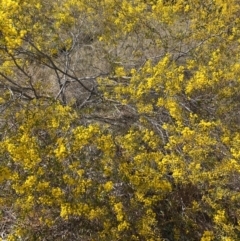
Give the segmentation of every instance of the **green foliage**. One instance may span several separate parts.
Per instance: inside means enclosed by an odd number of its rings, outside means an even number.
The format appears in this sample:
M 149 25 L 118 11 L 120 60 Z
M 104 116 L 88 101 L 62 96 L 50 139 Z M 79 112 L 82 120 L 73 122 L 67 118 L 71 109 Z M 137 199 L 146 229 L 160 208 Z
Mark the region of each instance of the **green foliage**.
M 103 0 L 99 1 L 76 0 L 66 1 L 22 1 L 0 0 L 0 7 L 0 101 L 1 117 L 0 163 L 1 211 L 0 216 L 2 240 L 92 240 L 203 241 L 232 241 L 240 239 L 240 196 L 239 192 L 240 172 L 240 131 L 239 122 L 240 102 L 239 23 L 240 5 L 238 0 L 184 1 Z

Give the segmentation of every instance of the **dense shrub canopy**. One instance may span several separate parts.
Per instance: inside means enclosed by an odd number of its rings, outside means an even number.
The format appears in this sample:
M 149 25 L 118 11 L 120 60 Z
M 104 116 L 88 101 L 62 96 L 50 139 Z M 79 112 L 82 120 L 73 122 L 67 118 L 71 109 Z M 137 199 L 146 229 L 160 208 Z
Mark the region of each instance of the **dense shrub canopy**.
M 154 1 L 132 0 L 70 0 L 47 1 L 41 0 L 0 0 L 0 128 L 1 132 L 0 147 L 0 207 L 1 240 L 76 240 L 189 241 L 234 241 L 240 239 L 240 50 L 240 0 L 177 0 L 173 1 L 159 0 Z

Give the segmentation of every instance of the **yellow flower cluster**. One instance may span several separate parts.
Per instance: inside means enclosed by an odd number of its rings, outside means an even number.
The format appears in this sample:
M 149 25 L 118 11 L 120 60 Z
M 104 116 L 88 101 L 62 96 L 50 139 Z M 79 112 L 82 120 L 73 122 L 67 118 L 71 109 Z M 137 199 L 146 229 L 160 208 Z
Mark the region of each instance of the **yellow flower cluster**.
M 147 240 L 151 241 L 172 240 L 230 241 L 239 240 L 240 220 L 239 201 L 240 156 L 239 99 L 240 88 L 239 39 L 239 1 L 208 0 L 204 1 L 196 0 L 157 1 L 139 0 L 86 0 L 36 1 L 0 0 L 0 52 L 2 60 L 0 67 L 0 85 L 4 92 L 1 97 L 0 184 L 1 190 L 0 207 L 4 210 L 12 210 L 14 219 L 7 240 L 28 240 L 60 239 L 51 235 L 54 230 L 61 230 L 61 239 L 70 232 L 76 232 L 77 240 Z M 37 91 L 49 93 L 42 81 L 32 82 L 32 78 L 25 80 L 22 76 L 28 76 L 28 67 L 35 61 L 56 74 L 58 81 L 64 75 L 67 79 L 79 74 L 84 75 L 85 59 L 78 60 L 85 48 L 91 48 L 97 53 L 90 64 L 97 73 L 104 73 L 98 80 L 98 87 L 86 105 L 76 111 L 50 98 L 40 98 L 29 101 L 20 98 L 25 93 Z M 93 44 L 81 43 L 81 37 L 89 32 L 94 34 Z M 66 55 L 58 56 L 60 46 L 72 51 Z M 16 96 L 11 93 L 15 88 L 19 88 Z M 5 86 L 9 81 L 13 89 Z M 103 59 L 101 69 L 97 64 Z

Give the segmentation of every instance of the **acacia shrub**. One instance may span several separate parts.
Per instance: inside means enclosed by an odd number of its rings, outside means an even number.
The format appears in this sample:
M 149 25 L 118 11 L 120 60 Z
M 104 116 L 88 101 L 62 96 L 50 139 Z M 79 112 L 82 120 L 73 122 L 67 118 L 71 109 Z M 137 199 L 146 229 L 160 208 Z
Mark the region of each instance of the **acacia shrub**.
M 238 115 L 239 109 L 239 1 L 176 1 L 172 4 L 161 1 L 60 1 L 56 3 L 40 1 L 33 4 L 30 0 L 21 5 L 19 1 L 0 1 L 1 10 L 6 10 L 0 19 L 2 61 L 0 68 L 2 95 L 1 101 L 2 115 L 5 125 L 1 125 L 1 206 L 15 216 L 7 232 L 7 240 L 79 240 L 235 240 L 239 240 L 239 119 Z M 66 100 L 67 88 L 80 85 L 80 93 L 85 95 L 76 107 Z M 48 77 L 43 75 L 44 81 L 39 81 L 39 77 L 33 69 L 39 66 L 40 71 L 52 74 Z M 52 93 L 49 86 L 58 83 L 56 94 Z M 93 42 L 86 42 L 85 35 L 94 36 Z M 1 217 L 6 218 L 7 211 Z

